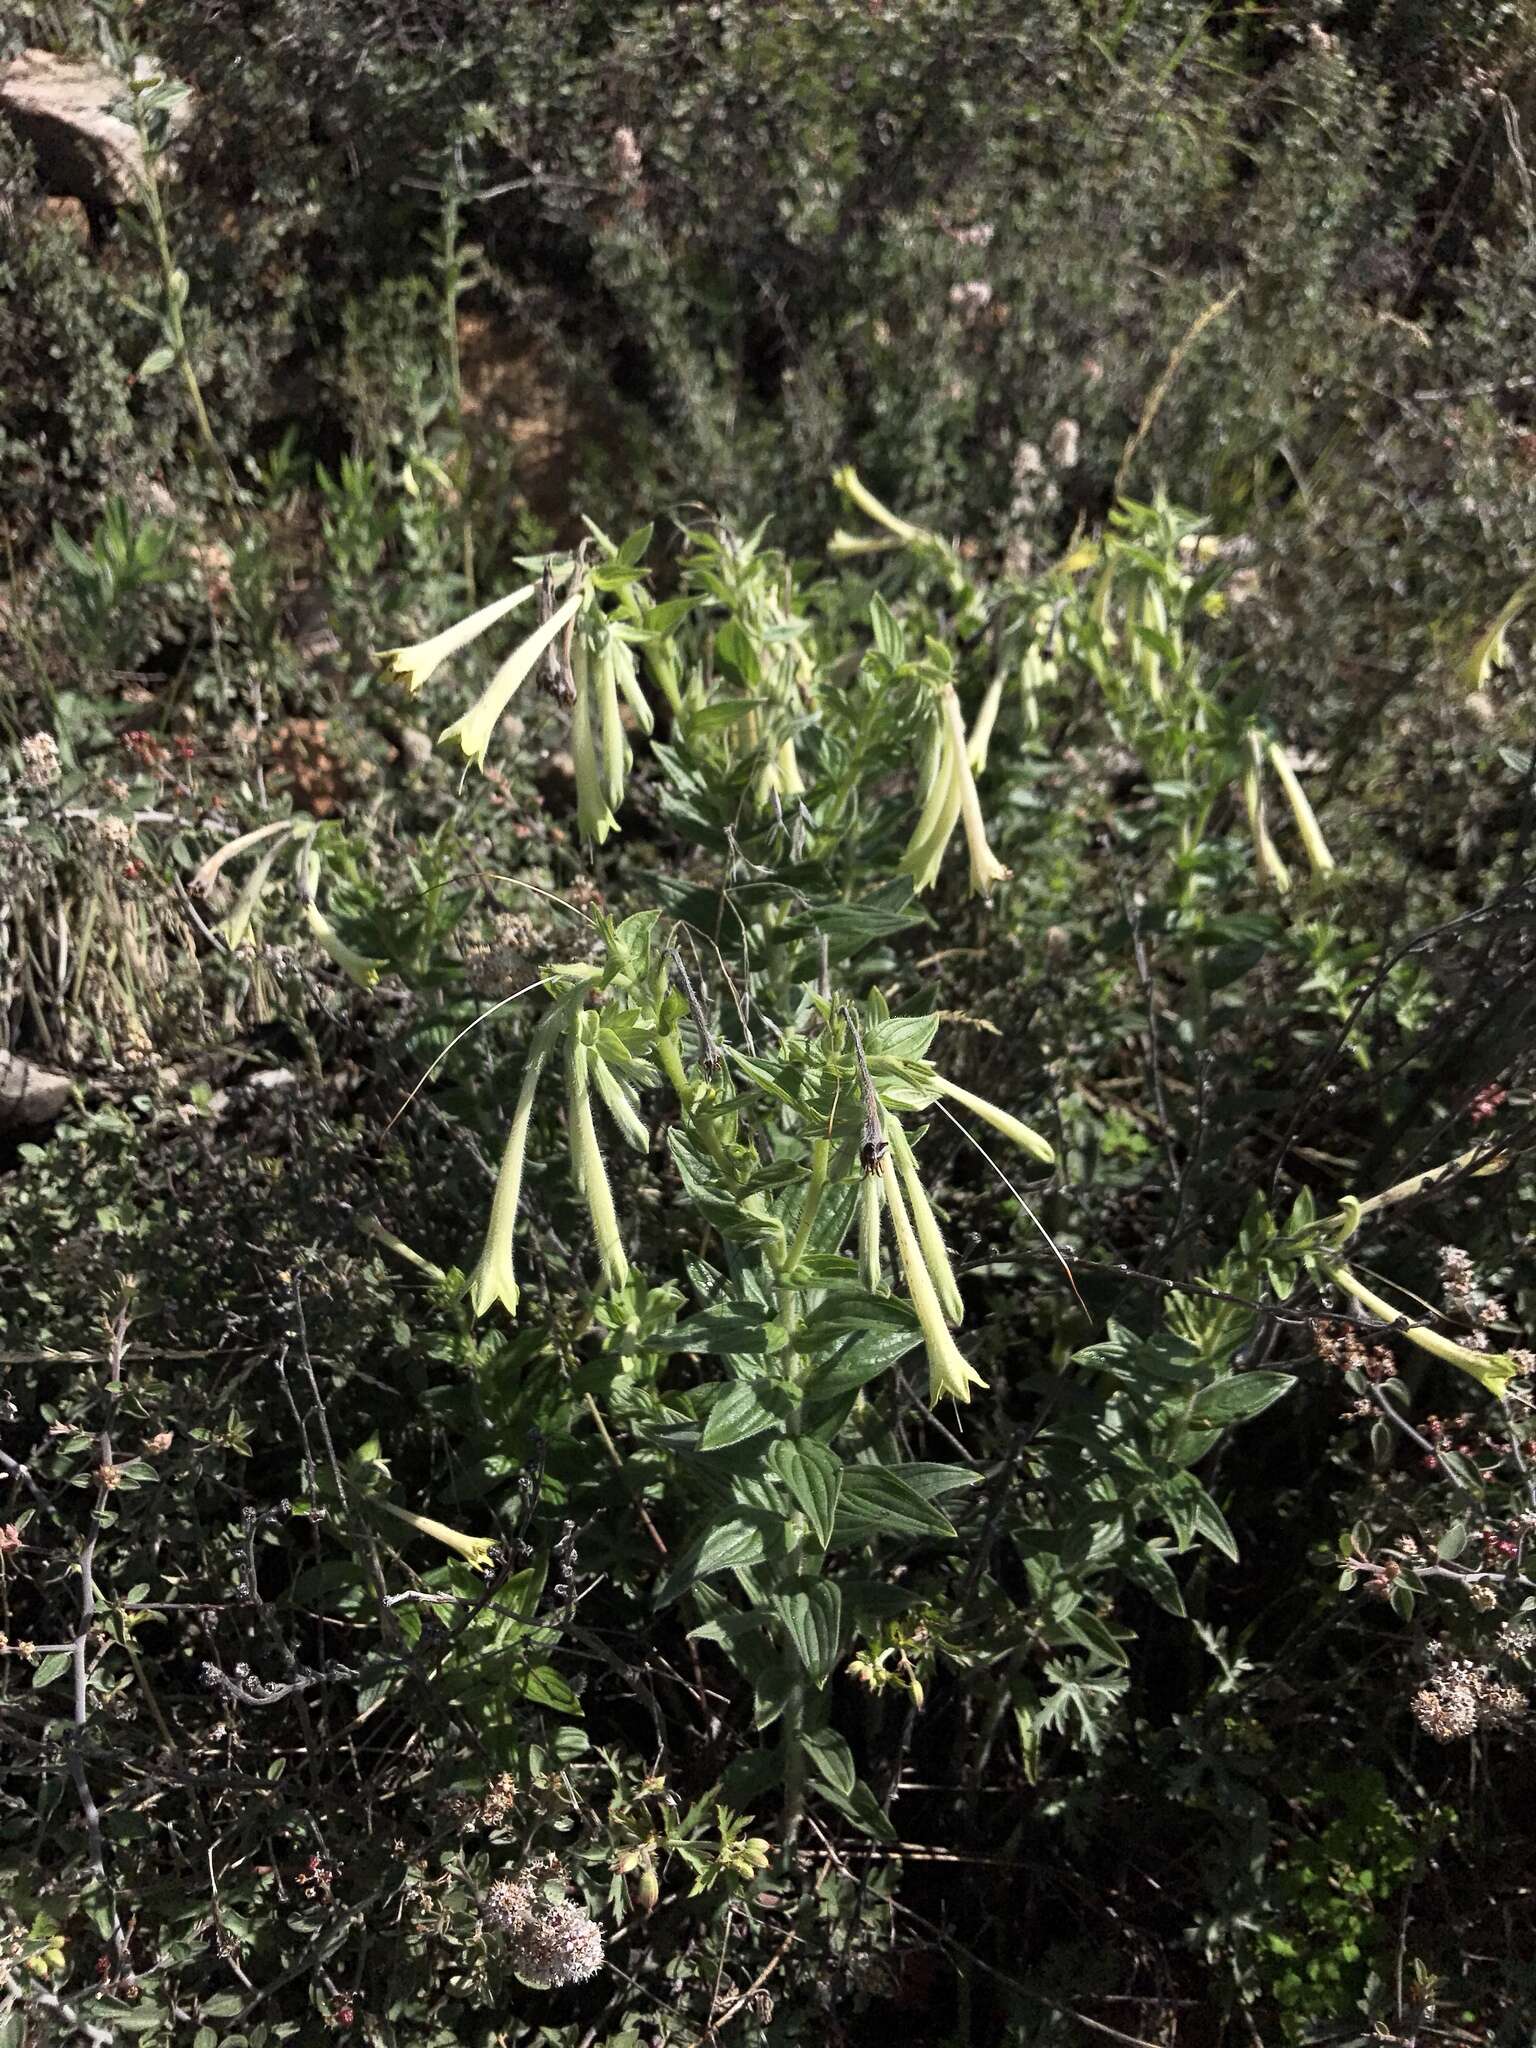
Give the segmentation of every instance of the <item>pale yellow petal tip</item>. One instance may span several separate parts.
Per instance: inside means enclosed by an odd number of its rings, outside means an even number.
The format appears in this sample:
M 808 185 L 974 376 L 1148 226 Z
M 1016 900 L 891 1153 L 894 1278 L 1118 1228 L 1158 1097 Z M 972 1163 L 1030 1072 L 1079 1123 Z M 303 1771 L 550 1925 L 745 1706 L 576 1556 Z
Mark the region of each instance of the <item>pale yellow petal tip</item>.
M 471 1279 L 468 1295 L 475 1317 L 484 1316 L 496 1302 L 500 1302 L 511 1318 L 516 1319 L 520 1297 L 520 1291 L 510 1266 L 503 1261 L 482 1258 Z
M 986 1391 L 988 1384 L 956 1350 L 953 1360 L 940 1360 L 930 1356 L 929 1407 L 937 1407 L 941 1399 L 950 1398 L 961 1404 L 970 1403 L 972 1386 Z
M 387 680 L 403 682 L 412 696 L 418 695 L 433 671 L 435 663 L 423 658 L 419 649 L 411 646 L 377 651 L 373 657 Z

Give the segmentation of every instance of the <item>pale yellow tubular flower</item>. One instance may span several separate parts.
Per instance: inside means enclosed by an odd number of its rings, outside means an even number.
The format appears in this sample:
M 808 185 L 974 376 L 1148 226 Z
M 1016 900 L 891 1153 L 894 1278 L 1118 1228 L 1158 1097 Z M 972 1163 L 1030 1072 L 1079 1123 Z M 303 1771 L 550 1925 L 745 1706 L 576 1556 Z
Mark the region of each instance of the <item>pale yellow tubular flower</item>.
M 534 595 L 536 586 L 531 583 L 482 608 L 433 637 L 410 646 L 380 651 L 374 656 L 378 662 L 391 664 L 394 676 L 405 681 L 412 695 L 417 694 L 443 662 L 472 642 L 510 612 Z
M 1162 676 L 1162 659 L 1158 650 L 1137 635 L 1137 669 L 1152 703 L 1161 703 L 1163 698 Z M 1168 623 L 1166 610 L 1160 591 L 1150 582 L 1142 595 L 1141 625 L 1165 637 Z
M 778 749 L 777 760 L 777 786 L 782 797 L 797 798 L 805 793 L 805 785 L 799 766 L 793 736 L 784 740 Z
M 516 1316 L 521 1292 L 515 1278 L 514 1239 L 529 1130 L 538 1081 L 561 1020 L 558 1011 L 544 1020 L 533 1038 L 497 1178 L 487 1231 L 479 1260 L 470 1280 L 469 1293 L 475 1315 L 484 1314 L 492 1302 L 499 1300 L 511 1316 Z
M 258 827 L 227 842 L 201 863 L 189 880 L 187 887 L 195 897 L 204 894 L 225 865 L 230 861 L 256 845 L 281 833 L 303 839 L 313 828 L 313 820 L 288 818 Z
M 617 1074 L 594 1048 L 588 1051 L 589 1070 L 605 1105 L 626 1144 L 643 1155 L 650 1150 L 650 1134 L 639 1114 L 633 1092 L 621 1075 Z
M 304 905 L 306 921 L 311 931 L 329 957 L 356 985 L 365 990 L 372 988 L 377 981 L 385 963 L 362 955 L 344 942 L 311 898 Z
M 219 933 L 231 950 L 238 950 L 247 940 L 252 921 L 274 864 L 283 850 L 284 842 L 279 841 L 267 847 L 258 860 L 229 913 L 219 927 Z
M 615 633 L 612 643 L 617 684 L 624 696 L 642 732 L 649 736 L 654 728 L 654 714 L 641 687 L 632 648 Z
M 881 1210 L 881 1178 L 875 1174 L 864 1174 L 861 1179 L 859 1209 L 859 1258 L 861 1283 L 870 1294 L 882 1293 L 883 1279 L 880 1236 Z
M 923 1335 L 929 1366 L 929 1400 L 932 1407 L 945 1397 L 969 1403 L 971 1386 L 986 1387 L 986 1383 L 961 1354 L 948 1329 L 942 1307 L 905 1208 L 898 1176 L 893 1170 L 891 1157 L 888 1153 L 879 1167 L 907 1289 Z
M 985 772 L 991 738 L 1001 703 L 1006 675 L 1000 671 L 989 687 L 976 716 L 967 745 L 967 756 L 972 775 L 979 775 Z
M 601 846 L 616 823 L 605 800 L 593 723 L 591 659 L 582 639 L 578 638 L 572 662 L 575 697 L 571 715 L 571 749 L 576 787 L 578 831 L 584 842 Z
M 494 1563 L 496 1545 L 488 1539 L 470 1536 L 436 1520 L 399 1507 L 384 1498 L 375 1498 L 373 1504 L 412 1528 L 460 1555 L 477 1571 L 489 1571 Z
M 1504 1354 L 1478 1352 L 1423 1325 L 1409 1324 L 1398 1331 L 1410 1344 L 1466 1373 L 1501 1401 L 1519 1369 L 1514 1359 Z M 1400 1323 L 1400 1312 L 1362 1283 L 1341 1263 L 1323 1264 L 1322 1269 L 1329 1279 L 1361 1304 L 1372 1315 L 1387 1323 Z
M 485 758 L 497 726 L 510 701 L 545 651 L 576 613 L 583 601 L 585 592 L 578 587 L 548 619 L 531 633 L 499 667 L 485 690 L 467 712 L 439 734 L 438 745 L 457 741 L 466 759 L 474 762 L 483 772 Z
M 1051 1166 L 1055 1163 L 1054 1149 L 1047 1140 L 1009 1113 L 935 1072 L 927 1083 L 940 1094 L 962 1105 L 1040 1163 Z
M 952 749 L 946 743 L 939 773 L 922 814 L 899 864 L 899 869 L 911 878 L 915 893 L 922 894 L 933 886 L 942 868 L 945 855 L 961 812 L 961 795 L 958 766 Z
M 566 1058 L 569 1134 L 572 1147 L 573 1174 L 577 1188 L 587 1203 L 605 1283 L 613 1291 L 623 1286 L 630 1272 L 606 1170 L 598 1142 L 590 1103 L 587 1049 L 573 1033 L 567 1040 Z
M 901 519 L 875 498 L 859 478 L 851 465 L 845 465 L 833 473 L 833 484 L 869 517 L 899 539 L 908 542 L 933 538 L 925 530 Z
M 593 671 L 593 683 L 600 720 L 602 781 L 604 799 L 610 813 L 616 815 L 624 799 L 627 747 L 620 716 L 618 688 L 613 651 L 614 644 L 611 638 L 596 658 Z
M 1491 623 L 1477 638 L 1459 667 L 1460 676 L 1470 690 L 1481 688 L 1495 669 L 1508 662 L 1506 631 L 1536 594 L 1536 574 L 1522 582 Z
M 993 854 L 988 843 L 978 795 L 966 756 L 967 743 L 957 697 L 952 686 L 946 686 L 942 696 L 942 708 L 950 734 L 955 774 L 958 779 L 961 817 L 970 855 L 970 892 L 989 899 L 995 884 L 1011 879 L 1011 872 Z
M 887 1123 L 887 1132 L 911 1209 L 912 1218 L 921 1250 L 946 1320 L 952 1327 L 958 1327 L 963 1319 L 963 1302 L 938 1222 L 921 1181 L 910 1144 L 898 1123 L 892 1118 Z
M 1335 863 L 1310 804 L 1284 750 L 1278 742 L 1270 741 L 1268 755 L 1284 790 L 1310 863 L 1315 873 L 1323 875 L 1334 871 Z
M 1243 796 L 1258 865 L 1282 897 L 1292 888 L 1289 870 L 1275 847 L 1268 830 L 1265 817 L 1261 776 L 1263 753 L 1260 735 L 1251 732 L 1248 737 L 1249 759 L 1243 771 Z

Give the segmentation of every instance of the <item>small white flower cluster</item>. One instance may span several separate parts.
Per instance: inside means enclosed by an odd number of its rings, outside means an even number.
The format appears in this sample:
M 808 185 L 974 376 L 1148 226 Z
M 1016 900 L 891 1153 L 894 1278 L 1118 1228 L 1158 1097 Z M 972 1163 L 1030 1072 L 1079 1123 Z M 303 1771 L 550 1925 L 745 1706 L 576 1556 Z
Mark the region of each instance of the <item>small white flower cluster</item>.
M 60 750 L 54 737 L 45 731 L 27 735 L 20 743 L 21 777 L 24 787 L 41 793 L 59 783 L 62 772 Z
M 1439 1669 L 1412 1698 L 1411 1709 L 1421 1728 L 1437 1742 L 1448 1743 L 1464 1738 L 1479 1729 L 1507 1727 L 1526 1712 L 1527 1701 L 1519 1688 L 1503 1683 L 1490 1667 L 1475 1665 L 1469 1660 L 1452 1660 Z
M 589 1979 L 603 1965 L 604 1945 L 600 1928 L 583 1910 L 566 1900 L 546 1901 L 526 1874 L 511 1880 L 499 1880 L 490 1887 L 483 1910 L 485 1923 L 508 1937 L 510 1964 L 520 1980 L 532 1988 L 549 1989 Z

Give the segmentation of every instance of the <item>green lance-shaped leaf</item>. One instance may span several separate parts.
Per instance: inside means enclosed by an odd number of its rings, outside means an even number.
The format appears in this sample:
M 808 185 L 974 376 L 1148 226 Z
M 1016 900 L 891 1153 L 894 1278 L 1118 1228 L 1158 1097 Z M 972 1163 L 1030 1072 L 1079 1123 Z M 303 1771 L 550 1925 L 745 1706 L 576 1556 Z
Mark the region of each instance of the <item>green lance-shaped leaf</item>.
M 963 1319 L 963 1303 L 939 1225 L 921 1181 L 909 1141 L 895 1119 L 888 1119 L 886 1129 L 911 1209 L 912 1217 L 920 1247 L 947 1322 L 957 1328 Z
M 569 1135 L 572 1147 L 573 1176 L 577 1190 L 586 1201 L 606 1285 L 612 1290 L 622 1287 L 630 1274 L 606 1169 L 596 1135 L 589 1090 L 588 1050 L 574 1030 L 566 1040 Z

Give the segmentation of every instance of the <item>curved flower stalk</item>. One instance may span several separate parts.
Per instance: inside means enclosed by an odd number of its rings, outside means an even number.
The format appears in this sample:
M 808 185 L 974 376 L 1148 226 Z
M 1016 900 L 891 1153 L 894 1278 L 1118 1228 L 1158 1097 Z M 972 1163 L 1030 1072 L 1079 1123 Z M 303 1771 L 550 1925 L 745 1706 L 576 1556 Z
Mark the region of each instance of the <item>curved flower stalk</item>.
M 1487 628 L 1477 636 L 1460 665 L 1458 674 L 1469 690 L 1481 689 L 1494 671 L 1508 663 L 1506 631 L 1536 595 L 1536 574 L 1532 574 L 1521 583 Z
M 411 694 L 417 695 L 442 663 L 471 643 L 505 616 L 535 594 L 537 586 L 531 583 L 482 608 L 431 638 L 409 646 L 378 651 L 374 659 L 391 665 L 389 672 L 397 679 L 404 680 Z
M 929 1406 L 934 1406 L 945 1397 L 969 1403 L 972 1385 L 984 1388 L 987 1384 L 963 1356 L 950 1333 L 941 1301 L 906 1209 L 899 1174 L 893 1166 L 893 1154 L 888 1152 L 876 1166 L 889 1210 L 899 1258 L 911 1303 L 921 1328 L 929 1365 Z
M 940 692 L 937 764 L 934 768 L 923 808 L 899 867 L 912 878 L 915 893 L 923 893 L 937 880 L 956 822 L 962 822 L 969 852 L 971 893 L 989 898 L 994 884 L 1011 878 L 1011 871 L 995 858 L 988 843 L 970 759 L 971 746 L 978 743 L 984 755 L 996 709 L 994 704 L 989 717 L 985 704 L 974 736 L 967 738 L 954 686 L 947 683 Z
M 529 635 L 498 668 L 485 690 L 467 712 L 439 733 L 438 745 L 457 742 L 466 758 L 484 771 L 485 758 L 496 727 L 518 689 L 537 664 L 543 653 L 576 615 L 585 599 L 585 589 L 579 585 L 546 620 Z

